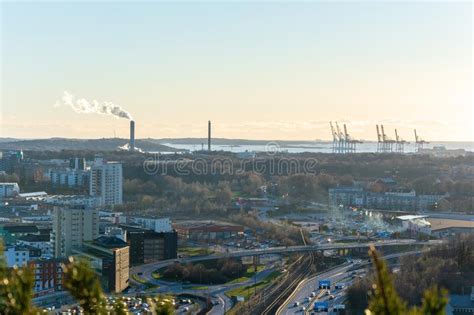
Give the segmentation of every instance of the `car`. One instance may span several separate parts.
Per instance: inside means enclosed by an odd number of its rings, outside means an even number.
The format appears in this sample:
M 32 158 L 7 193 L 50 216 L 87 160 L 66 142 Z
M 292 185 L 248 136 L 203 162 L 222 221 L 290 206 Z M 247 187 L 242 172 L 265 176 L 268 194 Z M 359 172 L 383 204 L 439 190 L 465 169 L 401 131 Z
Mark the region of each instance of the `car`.
M 329 300 L 332 300 L 336 297 L 334 295 L 330 295 L 329 298 Z
M 298 307 L 299 306 L 299 302 L 297 300 L 294 304 L 295 307 Z
M 306 297 L 306 301 L 309 302 L 311 301 L 311 297 Z
M 305 306 L 301 306 L 301 311 L 303 311 L 303 313 L 306 309 L 306 307 Z
M 313 297 L 317 296 L 316 295 L 316 292 L 313 291 L 310 296 Z

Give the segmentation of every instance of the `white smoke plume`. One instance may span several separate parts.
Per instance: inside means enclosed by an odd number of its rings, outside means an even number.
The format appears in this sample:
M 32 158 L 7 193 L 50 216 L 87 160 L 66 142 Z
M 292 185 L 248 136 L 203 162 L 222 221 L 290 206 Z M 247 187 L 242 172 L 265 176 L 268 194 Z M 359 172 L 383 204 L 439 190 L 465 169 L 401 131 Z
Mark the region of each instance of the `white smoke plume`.
M 123 118 L 127 119 L 132 120 L 132 117 L 129 112 L 128 112 L 121 107 L 111 102 L 105 101 L 100 102 L 96 100 L 89 101 L 85 99 L 81 98 L 77 98 L 73 95 L 67 91 L 64 91 L 61 100 L 58 105 L 65 105 L 71 107 L 75 112 L 80 113 L 94 113 L 113 116 L 117 118 Z

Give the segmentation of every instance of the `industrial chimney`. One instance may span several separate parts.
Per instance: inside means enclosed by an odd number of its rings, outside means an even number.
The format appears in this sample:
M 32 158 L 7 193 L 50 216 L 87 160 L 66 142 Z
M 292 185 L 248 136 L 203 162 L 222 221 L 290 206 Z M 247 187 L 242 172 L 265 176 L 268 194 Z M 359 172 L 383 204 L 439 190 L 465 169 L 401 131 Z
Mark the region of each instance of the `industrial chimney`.
M 134 151 L 135 145 L 135 124 L 133 120 L 130 120 L 130 136 L 129 149 L 130 151 Z
M 211 151 L 211 122 L 209 119 L 208 124 L 208 151 Z

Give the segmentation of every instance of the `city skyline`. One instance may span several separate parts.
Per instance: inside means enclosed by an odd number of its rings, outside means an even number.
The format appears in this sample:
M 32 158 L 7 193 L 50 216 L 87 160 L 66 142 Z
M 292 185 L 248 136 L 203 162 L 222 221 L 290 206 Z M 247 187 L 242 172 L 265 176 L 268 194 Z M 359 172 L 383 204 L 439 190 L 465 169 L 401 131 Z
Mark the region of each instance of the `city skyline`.
M 331 139 L 329 121 L 345 122 L 354 138 L 376 141 L 375 124 L 384 124 L 391 138 L 394 127 L 407 141 L 413 141 L 414 127 L 428 141 L 473 141 L 472 3 L 377 3 L 370 1 L 359 3 L 143 3 L 139 5 L 107 3 L 2 3 L 2 94 L 0 110 L 0 137 L 33 138 L 66 137 L 77 138 L 128 137 L 129 121 L 104 115 L 80 114 L 65 106 L 55 106 L 66 90 L 82 98 L 113 102 L 129 111 L 136 121 L 136 138 L 207 137 L 207 120 L 213 120 L 213 136 L 221 138 L 299 140 Z

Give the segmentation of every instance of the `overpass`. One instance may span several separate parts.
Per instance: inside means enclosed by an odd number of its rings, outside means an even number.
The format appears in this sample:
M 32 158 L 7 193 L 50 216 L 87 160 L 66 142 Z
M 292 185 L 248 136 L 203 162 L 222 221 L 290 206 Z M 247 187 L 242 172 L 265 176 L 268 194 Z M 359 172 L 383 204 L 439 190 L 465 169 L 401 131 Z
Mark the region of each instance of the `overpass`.
M 225 258 L 236 257 L 242 257 L 268 255 L 291 253 L 301 253 L 317 251 L 352 249 L 363 249 L 373 245 L 377 248 L 404 246 L 431 246 L 441 244 L 443 241 L 430 240 L 432 241 L 418 241 L 407 239 L 403 239 L 399 240 L 392 240 L 372 242 L 354 243 L 336 243 L 330 244 L 308 245 L 281 247 L 274 247 L 263 249 L 256 249 L 235 251 L 226 253 L 222 253 L 210 255 L 185 258 L 172 259 L 160 261 L 133 267 L 130 270 L 130 275 L 137 274 L 141 277 L 149 281 L 153 281 L 151 274 L 154 271 L 161 268 L 166 267 L 174 263 L 186 263 Z M 134 281 L 132 277 L 130 281 Z

